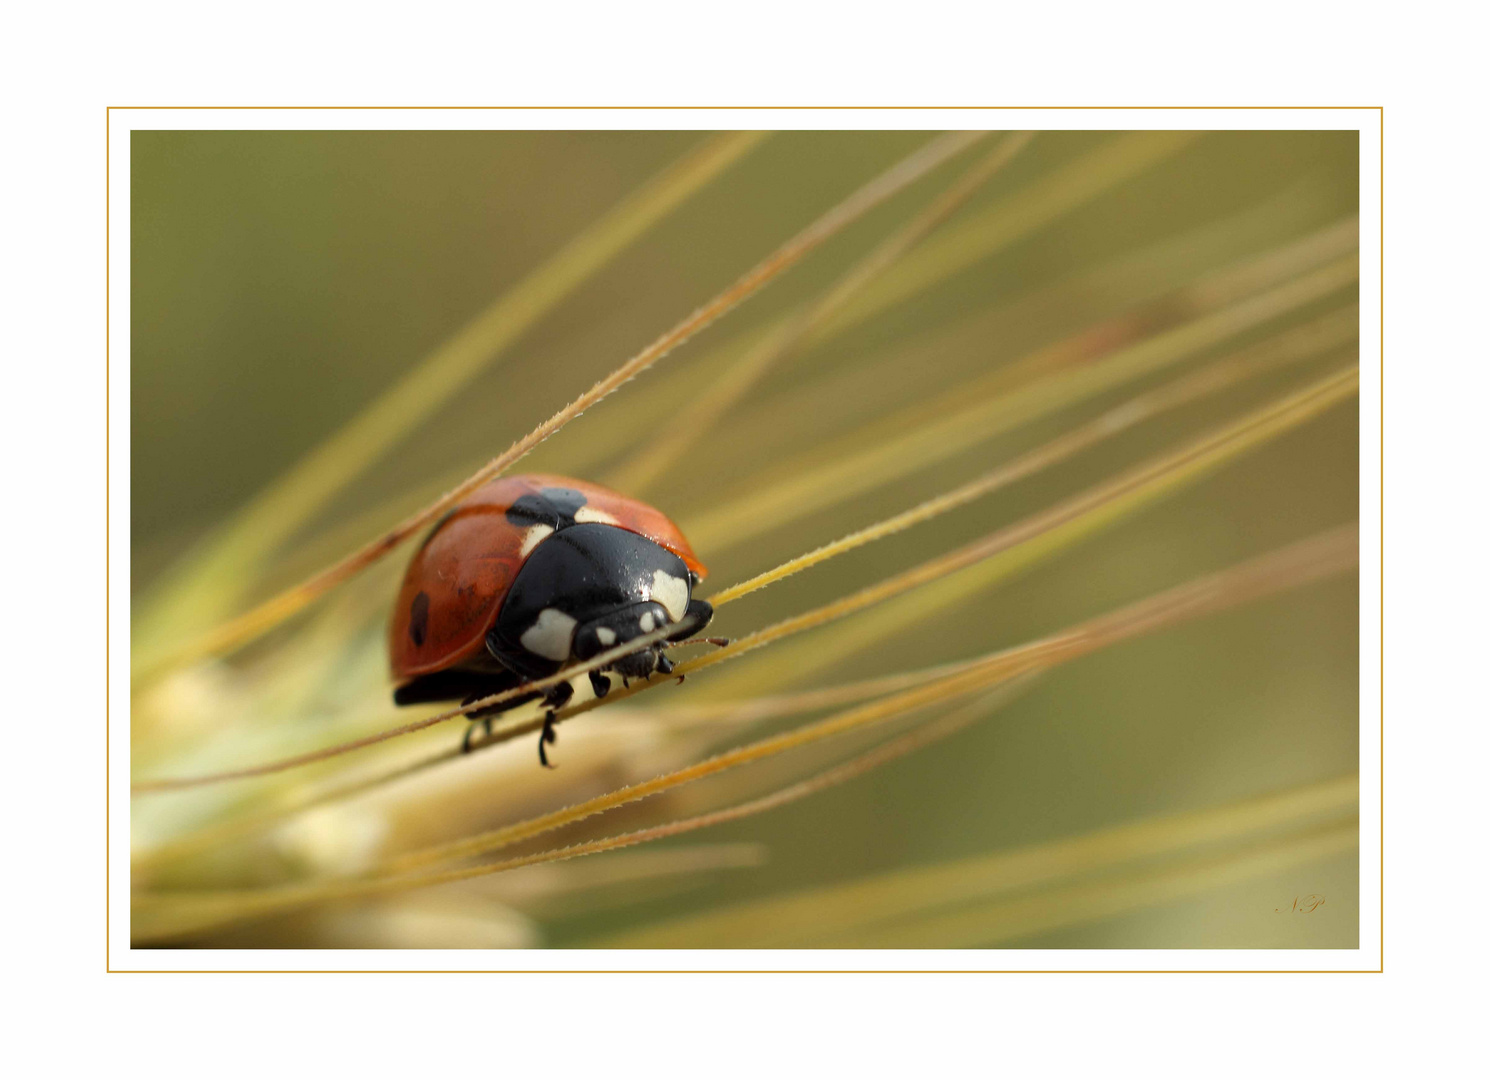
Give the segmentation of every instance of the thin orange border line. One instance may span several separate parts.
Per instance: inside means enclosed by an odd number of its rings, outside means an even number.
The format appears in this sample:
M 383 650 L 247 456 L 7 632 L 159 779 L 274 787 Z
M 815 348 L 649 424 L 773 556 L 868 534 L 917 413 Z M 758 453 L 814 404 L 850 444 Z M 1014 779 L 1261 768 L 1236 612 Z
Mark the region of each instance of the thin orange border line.
M 248 106 L 231 104 L 224 106 L 104 106 L 104 766 L 104 972 L 111 974 L 1384 974 L 1386 966 L 1386 362 L 1386 106 L 1122 106 L 814 106 L 468 106 Z M 113 872 L 109 816 L 110 796 L 109 613 L 109 361 L 110 211 L 110 131 L 114 109 L 165 112 L 253 110 L 257 112 L 305 110 L 435 112 L 599 112 L 643 109 L 670 112 L 749 110 L 783 112 L 801 110 L 927 112 L 982 112 L 1152 109 L 1167 112 L 1238 110 L 1281 112 L 1312 109 L 1376 110 L 1379 181 L 1377 205 L 1381 249 L 1378 345 L 1381 356 L 1378 428 L 1381 432 L 1377 479 L 1381 489 L 1381 552 L 1377 568 L 1381 610 L 1378 647 L 1381 711 L 1376 729 L 1382 752 L 1377 762 L 1381 799 L 1378 806 L 1381 906 L 1378 915 L 1377 968 L 191 968 L 112 968 L 110 963 L 110 887 Z

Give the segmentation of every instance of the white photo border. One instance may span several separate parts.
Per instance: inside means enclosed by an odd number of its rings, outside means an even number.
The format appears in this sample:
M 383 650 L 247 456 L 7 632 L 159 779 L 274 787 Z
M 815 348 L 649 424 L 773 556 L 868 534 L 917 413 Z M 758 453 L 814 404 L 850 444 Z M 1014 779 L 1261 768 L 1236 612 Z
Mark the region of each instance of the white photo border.
M 166 109 L 117 107 L 107 110 L 108 202 L 109 530 L 108 693 L 108 971 L 895 971 L 1376 972 L 1382 970 L 1382 325 L 1382 110 L 1376 107 L 1156 108 L 366 108 Z M 1360 739 L 1360 945 L 1355 950 L 517 950 L 499 954 L 478 950 L 282 950 L 132 949 L 129 944 L 130 398 L 130 132 L 137 130 L 559 130 L 619 129 L 938 130 L 967 128 L 1069 130 L 1354 130 L 1360 133 L 1361 428 Z

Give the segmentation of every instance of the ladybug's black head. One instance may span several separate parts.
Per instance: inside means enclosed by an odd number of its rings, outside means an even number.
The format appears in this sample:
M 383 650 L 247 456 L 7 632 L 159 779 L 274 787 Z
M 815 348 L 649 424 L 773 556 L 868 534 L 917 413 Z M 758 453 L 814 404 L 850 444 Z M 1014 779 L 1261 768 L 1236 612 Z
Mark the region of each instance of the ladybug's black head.
M 572 649 L 574 659 L 584 661 L 610 649 L 667 626 L 675 622 L 660 603 L 651 600 L 614 610 L 576 628 Z M 627 677 L 645 677 L 655 669 L 658 647 L 650 646 L 623 657 L 610 666 Z
M 488 639 L 489 650 L 506 666 L 527 677 L 551 674 L 571 660 L 583 660 L 657 630 L 673 628 L 666 638 L 680 641 L 701 629 L 713 615 L 709 604 L 691 599 L 692 576 L 681 557 L 653 541 L 617 526 L 590 522 L 565 527 L 540 541 L 516 576 Z M 667 665 L 659 642 L 619 659 L 608 667 L 626 677 L 643 677 Z

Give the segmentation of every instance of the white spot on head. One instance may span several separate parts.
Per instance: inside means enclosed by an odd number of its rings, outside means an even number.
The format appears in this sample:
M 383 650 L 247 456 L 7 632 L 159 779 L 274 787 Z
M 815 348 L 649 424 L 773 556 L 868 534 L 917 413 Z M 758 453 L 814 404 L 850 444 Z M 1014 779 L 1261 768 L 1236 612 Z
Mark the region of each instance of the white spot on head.
M 599 523 L 613 525 L 618 525 L 617 519 L 604 511 L 596 508 L 591 505 L 587 504 L 577 509 L 574 513 L 574 519 L 576 523 Z
M 654 571 L 651 590 L 651 598 L 661 604 L 667 611 L 672 621 L 677 622 L 683 618 L 689 601 L 690 589 L 687 579 L 680 579 L 661 570 Z
M 656 625 L 653 612 L 647 611 L 641 615 L 639 622 L 640 628 L 643 633 L 649 633 L 654 629 Z
M 602 646 L 609 647 L 615 644 L 617 637 L 615 631 L 608 627 L 596 627 L 596 636 Z
M 555 531 L 549 524 L 538 524 L 530 527 L 526 530 L 520 550 L 520 555 L 526 557 L 534 548 L 540 542 Z
M 521 635 L 520 642 L 525 649 L 539 656 L 558 662 L 568 659 L 576 626 L 576 620 L 570 616 L 553 608 L 546 608 L 541 611 L 535 624 Z

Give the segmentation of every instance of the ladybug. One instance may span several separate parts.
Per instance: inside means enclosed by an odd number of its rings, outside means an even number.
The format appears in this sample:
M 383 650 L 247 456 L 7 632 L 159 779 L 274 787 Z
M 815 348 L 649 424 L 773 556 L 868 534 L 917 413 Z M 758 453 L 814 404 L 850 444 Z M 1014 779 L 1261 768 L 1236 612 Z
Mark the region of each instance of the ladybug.
M 682 641 L 705 627 L 713 617 L 712 606 L 691 594 L 706 572 L 676 524 L 655 508 L 597 485 L 551 474 L 501 477 L 480 488 L 441 518 L 411 560 L 399 592 L 389 630 L 389 651 L 397 705 L 460 699 L 465 703 L 522 685 L 663 627 L 673 628 L 664 642 Z M 611 688 L 610 673 L 626 680 L 674 670 L 661 642 L 644 646 L 587 675 L 595 695 L 602 698 Z M 549 766 L 544 744 L 554 743 L 553 716 L 575 693 L 568 681 L 468 714 L 490 730 L 490 716 L 541 697 L 547 709 L 539 742 L 540 763 Z M 468 750 L 474 723 L 462 744 Z

